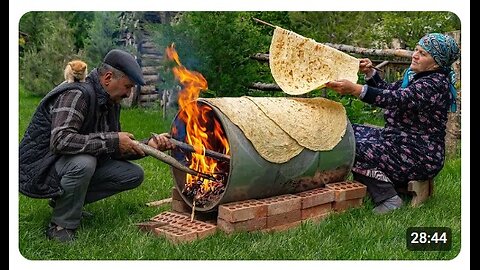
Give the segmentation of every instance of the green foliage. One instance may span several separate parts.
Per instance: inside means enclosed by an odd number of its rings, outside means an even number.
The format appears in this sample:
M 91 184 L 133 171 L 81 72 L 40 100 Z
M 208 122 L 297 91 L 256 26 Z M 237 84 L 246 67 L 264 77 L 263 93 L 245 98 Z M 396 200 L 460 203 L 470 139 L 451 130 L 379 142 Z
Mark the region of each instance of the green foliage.
M 428 12 L 418 11 L 414 12 L 410 11 L 406 12 L 342 12 L 339 11 L 335 12 L 289 12 L 289 16 L 291 20 L 292 30 L 297 32 L 302 35 L 312 38 L 319 42 L 326 43 L 346 44 L 363 47 L 378 48 L 389 46 L 393 38 L 397 38 L 403 41 L 410 48 L 414 48 L 419 39 L 427 33 L 434 32 L 440 32 L 442 33 L 460 29 L 460 20 L 454 13 L 448 12 Z
M 67 22 L 63 17 L 62 13 L 56 12 L 37 13 L 31 12 L 24 16 L 25 20 L 21 23 L 26 31 L 39 31 L 33 32 L 35 37 L 30 45 L 26 46 L 28 48 L 20 60 L 20 83 L 37 95 L 43 95 L 50 91 L 53 87 L 63 81 L 63 71 L 67 62 L 73 58 L 79 57 L 75 49 L 73 35 L 73 30 L 69 27 Z M 37 21 L 41 28 L 34 27 Z
M 88 38 L 91 25 L 95 17 L 95 13 L 90 11 L 91 12 L 66 12 L 66 16 L 69 26 L 74 30 L 73 33 L 75 47 L 79 50 L 83 49 L 85 45 L 86 39 Z
M 369 46 L 373 41 L 372 30 L 371 25 L 378 21 L 378 17 L 375 12 L 290 12 L 289 16 L 292 22 L 292 30 L 306 37 L 312 38 L 321 43 L 329 43 L 344 44 L 360 46 Z
M 398 38 L 406 43 L 407 48 L 414 49 L 419 39 L 426 34 L 435 32 L 444 33 L 460 29 L 461 23 L 459 18 L 454 13 L 448 12 L 426 12 L 418 11 L 416 12 L 381 12 L 379 15 L 382 19 L 374 26 L 379 30 L 374 32 L 374 38 L 384 44 L 390 44 L 391 38 Z
M 119 12 L 95 12 L 94 16 L 89 33 L 88 38 L 85 39 L 85 50 L 87 59 L 87 63 L 92 67 L 96 67 L 100 63 L 101 63 L 105 55 L 112 49 L 117 47 L 115 41 L 118 37 L 120 25 L 118 20 Z
M 38 47 L 40 47 L 42 42 L 48 36 L 48 32 L 45 29 L 55 16 L 54 17 L 55 12 L 33 12 L 33 11 L 24 14 L 20 19 L 19 24 L 19 30 L 26 35 L 23 46 L 23 50 L 26 51 L 34 50 Z
M 40 102 L 41 98 L 30 91 L 26 91 L 26 89 L 20 84 L 19 91 L 19 109 L 20 107 L 19 114 L 19 141 L 23 137 L 24 133 L 27 128 L 30 121 L 35 111 L 37 106 Z
M 247 94 L 247 85 L 256 81 L 272 81 L 268 66 L 248 58 L 258 52 L 267 52 L 269 47 L 271 35 L 265 34 L 265 26 L 254 22 L 251 17 L 262 15 L 257 12 L 189 12 L 184 13 L 179 23 L 171 26 L 152 27 L 156 43 L 163 48 L 174 42 L 182 64 L 189 69 L 201 72 L 208 81 L 209 89 L 217 96 L 239 96 Z M 174 83 L 168 67 L 163 70 L 163 76 L 167 81 L 167 87 Z M 267 13 L 262 14 L 280 18 L 285 17 L 286 13 Z
M 19 24 L 19 30 L 27 35 L 23 49 L 27 51 L 34 47 L 38 47 L 50 34 L 46 29 L 48 29 L 48 24 L 50 20 L 60 17 L 65 19 L 67 21 L 68 27 L 72 29 L 72 35 L 74 40 L 74 44 L 76 51 L 83 49 L 85 40 L 87 37 L 91 22 L 94 16 L 94 12 L 27 12 L 21 18 Z

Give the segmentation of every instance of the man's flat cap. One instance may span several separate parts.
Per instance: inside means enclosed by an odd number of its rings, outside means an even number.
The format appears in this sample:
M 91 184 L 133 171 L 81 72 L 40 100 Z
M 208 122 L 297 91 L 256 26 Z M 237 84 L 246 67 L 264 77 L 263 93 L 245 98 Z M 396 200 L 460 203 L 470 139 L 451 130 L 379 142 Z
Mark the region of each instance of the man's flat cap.
M 121 71 L 127 75 L 134 82 L 139 85 L 146 85 L 143 76 L 142 71 L 139 65 L 133 55 L 125 51 L 117 49 L 113 49 L 108 52 L 103 61 L 104 63 L 109 65 Z

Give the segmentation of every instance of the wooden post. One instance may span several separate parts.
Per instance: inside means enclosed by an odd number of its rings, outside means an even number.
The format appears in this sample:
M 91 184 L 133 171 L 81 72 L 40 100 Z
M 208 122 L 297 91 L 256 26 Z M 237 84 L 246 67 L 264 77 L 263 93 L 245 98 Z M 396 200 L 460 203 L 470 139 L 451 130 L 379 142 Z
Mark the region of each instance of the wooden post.
M 449 156 L 453 155 L 458 152 L 459 146 L 460 146 L 461 130 L 461 84 L 459 83 L 461 78 L 460 65 L 460 59 L 453 63 L 453 69 L 455 73 L 457 81 L 457 97 L 456 101 L 457 105 L 457 112 L 448 112 L 448 119 L 446 127 L 445 146 L 446 144 L 446 155 Z M 460 47 L 461 47 L 460 31 L 455 31 L 445 34 L 452 36 Z

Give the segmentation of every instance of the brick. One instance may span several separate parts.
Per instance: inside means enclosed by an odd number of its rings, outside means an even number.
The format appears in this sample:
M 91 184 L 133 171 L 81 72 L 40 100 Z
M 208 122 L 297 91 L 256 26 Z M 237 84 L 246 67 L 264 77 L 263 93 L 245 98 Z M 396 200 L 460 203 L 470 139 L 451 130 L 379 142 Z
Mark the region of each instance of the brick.
M 160 235 L 158 236 L 163 236 L 168 240 L 173 243 L 177 244 L 178 243 L 189 242 L 197 239 L 197 234 L 195 231 L 188 229 L 179 227 L 172 225 L 168 225 L 157 228 L 154 229 L 155 234 Z
M 288 212 L 274 215 L 267 216 L 267 228 L 270 228 L 290 223 L 296 222 L 301 220 L 301 211 L 302 210 L 299 209 Z
M 301 210 L 301 219 L 303 220 L 311 218 L 318 216 L 322 216 L 323 215 L 331 212 L 332 210 L 332 203 L 328 203 L 320 205 L 319 205 Z
M 163 212 L 151 218 L 150 220 L 154 221 L 158 221 L 162 222 L 169 223 L 173 221 L 179 220 L 181 219 L 185 220 L 189 220 L 190 218 L 190 217 L 184 214 L 174 212 L 166 211 L 167 212 Z
M 158 221 L 147 221 L 145 222 L 138 223 L 134 224 L 141 230 L 146 231 L 153 231 L 154 228 L 160 227 L 169 224 L 164 222 Z
M 172 190 L 172 199 L 175 200 L 183 201 L 183 199 L 180 194 L 177 188 L 175 187 L 173 187 Z
M 217 221 L 217 228 L 227 233 L 232 233 L 238 231 L 251 231 L 260 230 L 266 228 L 267 217 L 263 217 L 263 218 L 254 219 L 233 223 L 229 222 L 219 218 Z
M 212 235 L 216 233 L 217 227 L 218 226 L 214 225 L 211 227 L 203 225 L 201 226 L 199 226 L 196 231 L 197 233 L 197 237 L 198 239 L 202 239 L 210 235 Z M 213 224 L 208 224 L 211 225 Z
M 363 202 L 363 198 L 355 198 L 357 199 L 353 199 L 341 201 L 337 201 L 333 202 L 333 209 L 338 212 L 344 211 L 350 208 L 353 208 L 361 206 Z
M 258 199 L 267 205 L 267 216 L 271 216 L 288 212 L 301 209 L 301 198 L 297 196 L 290 194 L 283 195 L 262 199 Z
M 331 189 L 334 190 L 335 194 L 335 201 L 342 201 L 359 198 L 363 198 L 366 194 L 366 186 L 358 182 L 344 181 L 343 182 L 339 182 L 331 184 L 327 184 L 326 187 Z
M 207 236 L 215 233 L 216 231 L 217 226 L 215 225 L 200 221 L 196 220 L 190 221 L 191 220 L 178 219 L 180 220 L 173 221 L 169 224 L 178 227 L 187 229 L 196 232 L 199 239 L 203 238 Z
M 183 200 L 181 201 L 172 199 L 172 204 L 171 202 L 172 210 L 172 211 L 180 213 L 189 214 L 190 214 L 192 210 Z
M 267 217 L 267 204 L 257 200 L 247 200 L 238 202 L 224 204 L 219 206 L 218 211 L 218 218 L 219 218 L 231 223 L 253 219 L 258 218 Z
M 301 197 L 301 209 L 311 208 L 312 207 L 328 203 L 333 202 L 335 198 L 335 195 L 334 190 L 327 188 L 317 188 L 315 189 L 314 189 L 294 194 L 297 195 L 295 196 Z
M 164 224 L 161 226 L 155 227 L 154 226 L 152 230 L 156 235 L 165 236 L 167 240 L 173 243 L 179 243 L 191 241 L 197 239 L 201 239 L 210 235 L 214 234 L 216 231 L 216 225 L 207 223 L 202 221 L 195 220 L 191 221 L 189 216 L 183 214 L 172 212 L 164 212 L 151 219 L 150 223 L 146 224 Z

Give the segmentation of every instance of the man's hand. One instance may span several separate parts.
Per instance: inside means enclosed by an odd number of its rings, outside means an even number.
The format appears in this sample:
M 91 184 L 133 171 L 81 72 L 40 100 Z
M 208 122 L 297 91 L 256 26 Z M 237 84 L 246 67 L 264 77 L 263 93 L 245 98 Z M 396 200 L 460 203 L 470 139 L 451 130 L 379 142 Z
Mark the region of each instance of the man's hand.
M 163 134 L 154 134 L 148 142 L 148 145 L 159 150 L 159 151 L 163 151 L 172 149 L 176 146 L 168 139 L 171 137 L 170 134 L 166 133 L 161 133 Z
M 133 134 L 126 132 L 118 132 L 119 140 L 119 145 L 120 153 L 123 155 L 136 155 L 145 156 L 145 154 L 142 149 L 138 146 L 136 141 L 134 141 L 134 137 Z
M 325 86 L 332 89 L 336 92 L 340 94 L 345 95 L 350 94 L 358 97 L 360 94 L 362 90 L 362 85 L 356 84 L 348 80 L 342 79 L 343 80 L 339 80 L 327 82 Z

